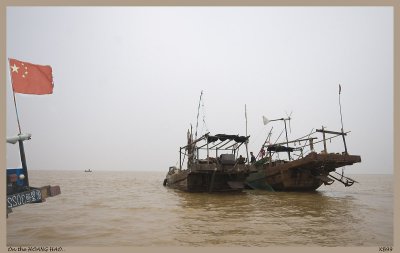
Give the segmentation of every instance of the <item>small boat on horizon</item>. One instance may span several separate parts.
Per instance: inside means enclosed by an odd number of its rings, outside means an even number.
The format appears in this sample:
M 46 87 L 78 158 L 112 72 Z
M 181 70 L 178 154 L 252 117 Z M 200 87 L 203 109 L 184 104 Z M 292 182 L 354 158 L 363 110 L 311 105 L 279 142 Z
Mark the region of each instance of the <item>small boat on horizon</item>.
M 92 170 L 90 169 L 86 170 L 83 172 L 92 172 Z

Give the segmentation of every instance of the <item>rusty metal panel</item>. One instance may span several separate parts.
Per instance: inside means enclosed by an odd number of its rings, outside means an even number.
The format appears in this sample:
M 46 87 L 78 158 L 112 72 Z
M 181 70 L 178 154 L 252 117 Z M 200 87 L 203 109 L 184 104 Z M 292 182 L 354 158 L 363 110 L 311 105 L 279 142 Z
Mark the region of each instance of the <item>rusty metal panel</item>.
M 41 192 L 42 196 L 42 201 L 46 201 L 44 200 L 49 196 L 48 189 L 50 186 L 44 186 L 39 188 Z
M 50 186 L 49 190 L 50 192 L 50 196 L 52 197 L 58 195 L 62 194 L 61 193 L 60 186 Z

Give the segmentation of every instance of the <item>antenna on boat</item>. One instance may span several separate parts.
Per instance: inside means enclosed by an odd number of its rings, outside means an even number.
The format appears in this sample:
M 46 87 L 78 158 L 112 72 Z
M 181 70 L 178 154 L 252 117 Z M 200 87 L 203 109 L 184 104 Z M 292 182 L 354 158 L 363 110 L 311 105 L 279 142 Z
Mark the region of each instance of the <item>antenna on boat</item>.
M 245 121 L 246 125 L 245 123 L 246 128 L 245 129 L 246 133 L 245 133 L 247 138 L 248 134 L 247 121 L 247 107 L 245 103 Z M 248 145 L 248 139 L 246 139 L 245 143 L 246 151 L 247 161 L 249 164 L 249 160 Z
M 203 95 L 203 91 L 202 89 L 200 96 L 198 107 L 197 116 L 196 126 L 195 139 L 197 139 L 198 121 L 199 117 L 199 113 L 200 109 L 201 101 Z
M 341 102 L 340 98 L 341 92 L 341 86 L 339 83 L 339 105 L 340 109 L 341 125 L 341 131 L 344 144 L 345 152 L 345 154 L 348 154 L 347 149 L 347 147 L 344 135 L 344 131 L 343 122 L 342 115 Z
M 288 122 L 289 120 L 289 126 L 290 132 L 291 134 L 291 116 L 293 112 L 292 110 L 289 116 L 287 113 L 288 112 L 285 112 L 287 117 Z
M 286 141 L 286 142 L 287 145 L 286 145 L 289 149 L 288 138 L 287 131 L 286 120 L 289 120 L 290 123 L 290 118 L 286 118 L 288 119 L 282 119 L 284 122 L 285 127 Z M 291 160 L 290 152 L 289 150 L 287 151 L 289 160 Z
M 247 108 L 245 103 L 245 122 L 246 124 L 245 125 L 246 129 L 245 127 L 245 131 L 246 137 L 248 135 L 247 128 Z

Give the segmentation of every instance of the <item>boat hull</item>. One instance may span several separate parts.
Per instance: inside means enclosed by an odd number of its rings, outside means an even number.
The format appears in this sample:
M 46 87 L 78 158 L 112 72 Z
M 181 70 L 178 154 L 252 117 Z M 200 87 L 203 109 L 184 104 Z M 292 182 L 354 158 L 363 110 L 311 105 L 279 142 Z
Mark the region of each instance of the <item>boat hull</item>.
M 293 161 L 277 161 L 264 164 L 258 167 L 258 172 L 251 175 L 246 179 L 246 185 L 253 189 L 271 189 L 275 191 L 314 191 L 324 184 L 330 184 L 334 182 L 329 176 L 329 173 L 335 171 L 337 168 L 356 163 L 361 161 L 361 156 L 342 154 L 326 154 L 322 153 L 318 154 L 314 152 L 303 158 Z
M 244 183 L 246 179 L 249 174 L 248 172 L 240 172 L 230 173 L 225 171 L 211 170 L 192 171 L 184 170 L 178 170 L 173 173 L 169 173 L 164 181 L 164 185 L 171 188 L 177 189 L 188 192 L 235 192 L 242 191 L 245 187 Z

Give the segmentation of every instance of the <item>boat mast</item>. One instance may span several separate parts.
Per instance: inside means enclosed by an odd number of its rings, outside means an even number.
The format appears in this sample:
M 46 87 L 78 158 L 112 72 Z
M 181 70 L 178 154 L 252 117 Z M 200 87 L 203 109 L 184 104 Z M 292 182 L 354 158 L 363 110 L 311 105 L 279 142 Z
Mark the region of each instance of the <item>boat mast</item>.
M 200 108 L 202 96 L 203 96 L 203 91 L 201 91 L 199 102 L 198 106 L 197 117 L 196 126 L 195 139 L 197 139 L 198 122 Z
M 323 134 L 323 141 L 324 149 L 324 153 L 327 154 L 327 150 L 326 139 L 325 132 L 325 128 L 323 125 L 321 128 L 322 130 L 321 131 Z
M 248 145 L 248 139 L 246 139 L 245 144 L 246 150 L 247 162 L 249 165 L 249 160 Z M 245 115 L 246 129 L 245 128 L 246 132 L 246 137 L 248 136 L 247 131 L 247 108 L 245 103 Z
M 343 121 L 342 117 L 341 102 L 340 98 L 341 92 L 341 86 L 339 83 L 339 105 L 340 109 L 341 125 L 341 129 L 343 141 L 345 150 L 345 151 L 346 156 L 348 154 L 347 149 L 347 147 L 345 139 L 345 135 L 343 134 L 344 132 Z
M 193 139 L 197 140 L 198 123 L 200 107 L 202 99 L 203 94 L 203 90 L 202 89 L 200 96 L 198 105 L 197 116 L 196 123 L 195 138 Z M 194 144 L 193 148 L 193 161 L 200 156 L 199 155 L 198 153 L 199 151 L 197 148 L 197 152 L 194 152 L 196 150 L 196 146 Z
M 286 141 L 286 146 L 289 148 L 289 144 L 287 130 L 286 120 L 290 120 L 290 118 L 285 119 L 283 118 L 284 123 L 285 127 Z M 288 158 L 290 162 L 291 158 L 289 149 L 288 148 L 287 154 L 288 152 Z
M 245 103 L 245 129 L 246 135 L 247 137 L 247 131 L 248 133 L 247 129 L 248 125 L 247 124 L 247 108 Z

